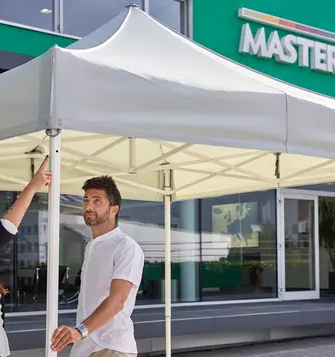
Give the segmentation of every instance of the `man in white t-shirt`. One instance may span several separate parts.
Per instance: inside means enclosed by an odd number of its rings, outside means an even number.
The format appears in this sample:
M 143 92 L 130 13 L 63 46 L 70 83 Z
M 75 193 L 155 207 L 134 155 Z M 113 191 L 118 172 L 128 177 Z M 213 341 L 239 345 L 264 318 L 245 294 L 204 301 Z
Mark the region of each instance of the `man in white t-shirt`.
M 93 238 L 87 245 L 81 274 L 81 284 L 77 314 L 77 327 L 62 326 L 55 331 L 51 343 L 51 349 L 58 352 L 67 345 L 74 342 L 70 357 L 123 357 L 137 354 L 133 323 L 131 317 L 134 307 L 138 288 L 141 282 L 144 260 L 143 251 L 135 241 L 123 233 L 118 226 L 118 216 L 121 204 L 121 195 L 113 179 L 107 175 L 90 179 L 84 183 L 83 189 L 85 193 L 83 203 L 83 213 L 86 224 L 91 227 Z

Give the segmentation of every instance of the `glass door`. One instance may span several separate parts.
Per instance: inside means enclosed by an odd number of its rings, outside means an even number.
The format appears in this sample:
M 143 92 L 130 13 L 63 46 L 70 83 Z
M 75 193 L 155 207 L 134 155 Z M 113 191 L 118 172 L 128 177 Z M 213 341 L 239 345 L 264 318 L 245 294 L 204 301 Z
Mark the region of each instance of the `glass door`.
M 279 265 L 280 297 L 284 300 L 318 299 L 320 295 L 319 290 L 319 250 L 318 227 L 318 200 L 317 196 L 307 195 L 302 195 L 298 193 L 293 193 L 288 190 L 281 192 L 279 200 L 279 208 L 281 211 L 279 223 L 280 227 L 279 241 L 279 245 L 280 267 Z

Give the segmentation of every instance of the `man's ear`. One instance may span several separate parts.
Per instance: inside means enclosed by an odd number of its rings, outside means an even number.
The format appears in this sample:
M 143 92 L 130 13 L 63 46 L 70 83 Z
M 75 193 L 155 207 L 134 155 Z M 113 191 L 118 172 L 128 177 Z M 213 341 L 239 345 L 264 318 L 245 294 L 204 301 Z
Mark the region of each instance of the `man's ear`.
M 119 206 L 115 205 L 117 206 L 113 206 L 112 208 L 112 212 L 114 215 L 118 214 L 119 210 Z

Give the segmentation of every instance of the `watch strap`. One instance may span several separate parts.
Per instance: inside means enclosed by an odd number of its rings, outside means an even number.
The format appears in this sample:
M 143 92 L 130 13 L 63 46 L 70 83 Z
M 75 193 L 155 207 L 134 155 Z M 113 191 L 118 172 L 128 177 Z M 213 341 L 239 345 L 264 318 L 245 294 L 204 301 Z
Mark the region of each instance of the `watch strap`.
M 82 323 L 80 324 L 75 327 L 80 333 L 82 337 L 82 339 L 85 339 L 88 335 L 88 330 L 86 326 Z

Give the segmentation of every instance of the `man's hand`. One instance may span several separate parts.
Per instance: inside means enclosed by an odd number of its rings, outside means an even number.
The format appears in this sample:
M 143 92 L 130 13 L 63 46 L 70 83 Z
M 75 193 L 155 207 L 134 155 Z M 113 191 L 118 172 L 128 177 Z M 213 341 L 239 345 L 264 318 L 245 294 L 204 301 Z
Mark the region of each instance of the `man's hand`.
M 61 351 L 64 347 L 71 343 L 77 342 L 81 340 L 82 338 L 81 334 L 77 329 L 66 326 L 62 326 L 56 330 L 53 335 L 52 340 L 51 349 L 56 352 L 57 352 Z
M 40 191 L 45 186 L 50 186 L 51 182 L 52 176 L 51 172 L 47 171 L 44 170 L 47 166 L 49 159 L 47 155 L 40 167 L 32 179 L 29 184 L 30 188 L 36 193 Z

